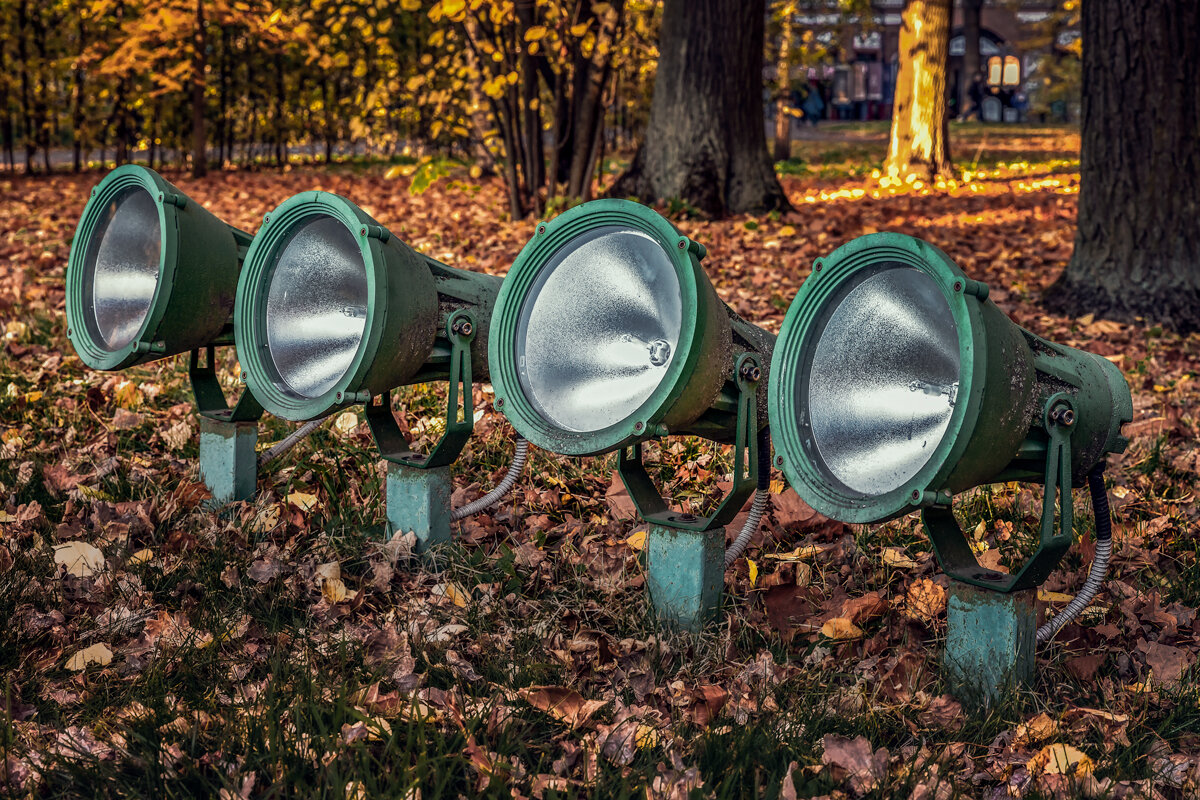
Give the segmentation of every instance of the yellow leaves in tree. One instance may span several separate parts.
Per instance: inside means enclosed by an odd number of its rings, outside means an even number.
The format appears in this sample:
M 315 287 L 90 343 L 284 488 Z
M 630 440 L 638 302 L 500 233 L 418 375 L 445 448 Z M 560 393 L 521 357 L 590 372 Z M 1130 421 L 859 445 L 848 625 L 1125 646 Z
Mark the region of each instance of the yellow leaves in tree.
M 544 26 L 534 26 L 525 31 L 524 38 L 524 42 L 537 42 L 544 38 L 548 34 L 548 29 Z
M 408 12 L 414 12 L 420 10 L 421 6 L 420 0 L 401 0 L 400 4 L 401 10 Z
M 589 25 L 585 22 L 573 26 L 569 29 L 572 35 L 577 38 L 582 38 L 586 33 Z

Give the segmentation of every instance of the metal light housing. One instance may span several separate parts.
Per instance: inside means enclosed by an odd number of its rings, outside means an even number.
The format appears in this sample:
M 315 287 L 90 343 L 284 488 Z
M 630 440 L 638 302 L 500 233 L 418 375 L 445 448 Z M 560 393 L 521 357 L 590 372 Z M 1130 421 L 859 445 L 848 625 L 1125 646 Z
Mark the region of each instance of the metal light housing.
M 538 225 L 534 237 L 522 250 L 499 291 L 488 349 L 497 404 L 521 435 L 545 450 L 570 455 L 599 455 L 651 438 L 674 434 L 696 435 L 722 442 L 733 441 L 737 433 L 738 359 L 749 358 L 746 375 L 765 374 L 774 337 L 741 319 L 718 298 L 700 263 L 706 252 L 704 246 L 680 234 L 669 222 L 647 206 L 624 200 L 606 199 L 586 203 Z
M 390 390 L 406 384 L 451 379 L 451 407 L 456 407 L 460 388 L 469 406 L 471 381 L 487 381 L 488 365 L 483 346 L 500 278 L 454 269 L 413 250 L 350 200 L 331 193 L 312 191 L 292 196 L 268 215 L 250 247 L 238 286 L 234 322 L 238 354 L 249 390 L 269 412 L 289 420 L 314 420 L 353 404 L 368 403 L 367 414 L 385 457 L 398 453 L 403 443 L 387 403 Z M 472 422 L 469 412 L 464 420 L 448 419 L 447 433 L 464 443 Z
M 1009 592 L 1039 584 L 1072 541 L 1069 493 L 1107 453 L 1124 450 L 1121 425 L 1132 418 L 1131 391 L 1117 367 L 1102 357 L 1047 341 L 1015 325 L 988 297 L 988 286 L 967 277 L 941 250 L 918 239 L 892 232 L 860 237 L 818 261 L 787 312 L 774 353 L 768 403 L 777 462 L 799 495 L 820 513 L 850 523 L 878 522 L 919 509 L 945 572 L 968 583 Z M 1044 482 L 1046 487 L 1040 547 L 1019 574 L 1009 575 L 979 567 L 949 509 L 953 494 L 975 486 L 1009 480 Z M 1065 493 L 1055 525 L 1055 489 Z
M 233 307 L 241 260 L 252 235 L 226 224 L 151 169 L 128 164 L 114 169 L 93 189 L 75 233 L 66 273 L 66 308 L 69 338 L 85 365 L 97 370 L 116 370 L 216 344 L 225 334 Z

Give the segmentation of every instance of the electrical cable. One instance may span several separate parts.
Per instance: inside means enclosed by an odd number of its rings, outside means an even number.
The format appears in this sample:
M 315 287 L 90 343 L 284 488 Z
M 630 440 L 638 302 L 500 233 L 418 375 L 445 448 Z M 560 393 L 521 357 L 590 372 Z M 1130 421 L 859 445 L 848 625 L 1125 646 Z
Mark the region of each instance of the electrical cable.
M 513 459 L 506 474 L 496 487 L 486 495 L 461 507 L 451 510 L 451 521 L 458 521 L 484 510 L 495 504 L 512 489 L 523 470 L 527 459 L 528 449 L 528 442 L 523 438 L 517 437 Z
M 322 418 L 307 422 L 270 449 L 266 450 L 259 454 L 257 463 L 260 468 L 273 460 L 287 453 L 320 426 L 328 418 Z
M 769 497 L 770 475 L 770 455 L 771 441 L 768 427 L 764 427 L 758 434 L 758 477 L 756 491 L 747 520 L 735 540 L 726 551 L 724 565 L 727 569 L 741 556 L 758 527 L 765 512 Z
M 1095 555 L 1084 586 L 1062 611 L 1037 629 L 1036 640 L 1040 643 L 1049 642 L 1059 631 L 1080 614 L 1094 598 L 1105 580 L 1112 552 L 1112 534 L 1110 508 L 1104 484 L 1104 464 L 1100 463 L 1088 474 L 1087 479 L 1096 522 L 1096 540 Z M 1065 497 L 1062 502 L 1070 502 L 1070 497 Z

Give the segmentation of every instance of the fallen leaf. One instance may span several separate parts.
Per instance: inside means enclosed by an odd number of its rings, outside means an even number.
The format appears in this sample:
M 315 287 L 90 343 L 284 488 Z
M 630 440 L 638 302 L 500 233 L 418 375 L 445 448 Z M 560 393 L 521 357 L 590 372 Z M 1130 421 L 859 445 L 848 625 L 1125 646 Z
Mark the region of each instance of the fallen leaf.
M 80 541 L 68 541 L 54 547 L 54 557 L 55 563 L 64 566 L 69 574 L 83 578 L 90 577 L 97 572 L 103 569 L 105 563 L 103 554 L 99 549 L 88 543 Z
M 1031 774 L 1071 775 L 1078 777 L 1089 775 L 1094 771 L 1094 765 L 1090 758 L 1083 752 L 1068 744 L 1059 743 L 1048 745 L 1043 748 L 1027 762 L 1026 767 Z
M 838 640 L 850 640 L 860 638 L 864 636 L 864 632 L 848 619 L 843 617 L 837 617 L 825 622 L 821 629 L 821 633 L 828 638 Z
M 944 588 L 930 579 L 925 578 L 914 581 L 908 588 L 905 595 L 905 613 L 908 617 L 925 622 L 932 622 L 945 613 L 947 606 L 947 593 Z
M 1043 711 L 1026 722 L 1018 725 L 1014 733 L 1013 746 L 1036 745 L 1056 735 L 1059 731 L 1059 726 L 1057 722 Z
M 321 586 L 321 591 L 322 595 L 329 603 L 335 604 L 347 598 L 348 593 L 345 584 L 340 578 L 329 578 L 322 581 Z
M 137 551 L 130 556 L 127 562 L 130 565 L 138 565 L 146 563 L 153 559 L 154 555 L 153 551 L 147 548 L 144 548 Z
M 873 790 L 886 773 L 888 752 L 884 747 L 873 752 L 870 742 L 863 736 L 850 739 L 829 733 L 822 740 L 824 751 L 822 755 L 822 763 L 834 769 L 836 780 L 850 779 L 852 792 L 857 795 L 865 794 Z
M 882 554 L 882 560 L 884 564 L 900 569 L 909 569 L 919 567 L 918 563 L 909 557 L 903 548 L 890 546 L 884 548 Z
M 307 512 L 319 507 L 318 497 L 314 494 L 297 491 L 287 495 L 286 501 L 295 506 L 302 511 Z
M 357 414 L 353 411 L 343 411 L 335 420 L 333 424 L 334 429 L 343 435 L 350 435 L 357 428 L 359 421 Z
M 746 558 L 749 574 L 749 579 L 751 587 L 756 586 L 759 571 L 757 565 L 753 560 Z
M 625 540 L 627 545 L 636 552 L 642 550 L 645 546 L 648 531 L 646 526 L 639 526 Z
M 534 686 L 519 690 L 518 695 L 531 706 L 550 715 L 576 729 L 586 723 L 595 712 L 607 705 L 608 701 L 596 700 L 586 700 L 576 691 L 570 688 L 555 686 Z
M 72 671 L 82 671 L 90 664 L 94 663 L 105 666 L 112 662 L 113 652 L 105 644 L 97 643 L 73 654 L 66 663 L 66 668 Z

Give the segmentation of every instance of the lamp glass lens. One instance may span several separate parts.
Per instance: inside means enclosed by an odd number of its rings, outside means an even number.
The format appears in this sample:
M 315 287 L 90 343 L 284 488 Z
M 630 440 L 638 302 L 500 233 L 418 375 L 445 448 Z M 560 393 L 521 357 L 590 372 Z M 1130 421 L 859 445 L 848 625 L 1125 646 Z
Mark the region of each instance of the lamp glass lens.
M 878 496 L 901 487 L 925 466 L 945 434 L 957 401 L 960 370 L 958 331 L 947 300 L 936 282 L 922 271 L 896 264 L 865 278 L 833 300 L 822 330 L 811 349 L 807 385 L 799 387 L 797 401 L 807 404 L 813 441 L 825 469 L 846 487 L 865 496 Z
M 365 262 L 355 237 L 341 221 L 329 215 L 318 215 L 298 224 L 280 247 L 268 280 L 265 320 L 266 341 L 271 361 L 277 373 L 279 388 L 305 399 L 319 398 L 332 389 L 351 366 L 364 334 L 368 302 L 368 288 Z
M 92 313 L 91 330 L 103 346 L 113 351 L 126 347 L 139 332 L 149 312 L 159 281 L 162 244 L 158 210 L 155 201 L 148 191 L 139 187 L 131 187 L 121 191 L 105 206 L 88 248 L 84 269 L 84 283 L 90 295 Z
M 681 332 L 683 307 L 680 282 L 669 255 L 654 238 L 638 230 L 620 226 L 606 226 L 589 231 L 565 243 L 543 267 L 524 300 L 519 314 L 516 343 L 519 380 L 525 395 L 546 421 L 568 432 L 600 431 L 632 416 L 659 386 L 675 357 Z

